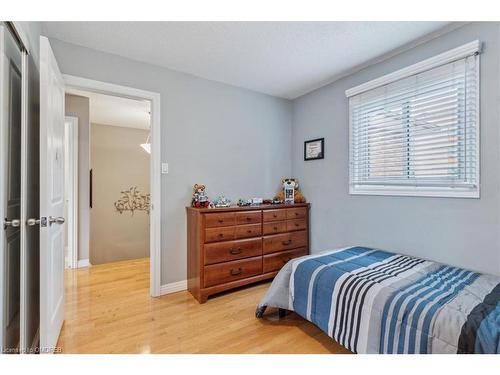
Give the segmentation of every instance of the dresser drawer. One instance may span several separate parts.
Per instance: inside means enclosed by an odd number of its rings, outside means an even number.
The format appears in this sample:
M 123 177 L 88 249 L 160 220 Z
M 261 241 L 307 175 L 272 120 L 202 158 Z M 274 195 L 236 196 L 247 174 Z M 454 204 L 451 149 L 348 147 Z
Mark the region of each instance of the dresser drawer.
M 204 264 L 206 265 L 223 262 L 246 258 L 262 255 L 262 238 L 257 239 L 232 241 L 208 244 L 204 246 Z
M 242 225 L 235 227 L 235 239 L 247 238 L 252 237 L 261 236 L 262 232 L 261 224 L 251 224 L 249 225 Z
M 207 266 L 205 267 L 204 278 L 204 287 L 208 287 L 233 281 L 256 275 L 261 274 L 262 272 L 262 257 L 256 257 L 234 261 Z
M 298 208 L 294 208 L 286 209 L 286 218 L 289 219 L 294 219 L 305 218 L 307 214 L 307 210 L 306 207 L 302 207 Z
M 299 249 L 285 251 L 263 256 L 263 272 L 266 273 L 279 270 L 290 260 L 307 254 L 307 248 L 301 248 Z
M 262 219 L 262 212 L 260 211 L 246 211 L 242 212 L 237 212 L 235 215 L 236 220 L 236 224 L 246 224 L 261 223 Z
M 235 215 L 234 211 L 229 213 L 213 213 L 205 214 L 205 224 L 206 228 L 220 227 L 229 226 L 235 225 Z
M 265 254 L 302 247 L 307 246 L 308 238 L 307 231 L 299 231 L 288 233 L 264 237 L 263 242 L 263 253 Z
M 266 222 L 278 221 L 285 220 L 286 218 L 286 210 L 284 209 L 276 209 L 272 210 L 264 210 L 263 213 L 263 221 Z
M 212 242 L 231 240 L 235 239 L 235 227 L 222 227 L 218 228 L 209 228 L 205 230 L 205 243 Z
M 282 233 L 287 231 L 287 228 L 286 221 L 281 221 L 277 222 L 273 222 L 263 223 L 263 234 L 266 235 L 273 234 Z
M 286 223 L 286 231 L 290 231 L 303 230 L 307 228 L 307 223 L 305 218 L 303 219 L 299 219 L 287 220 Z

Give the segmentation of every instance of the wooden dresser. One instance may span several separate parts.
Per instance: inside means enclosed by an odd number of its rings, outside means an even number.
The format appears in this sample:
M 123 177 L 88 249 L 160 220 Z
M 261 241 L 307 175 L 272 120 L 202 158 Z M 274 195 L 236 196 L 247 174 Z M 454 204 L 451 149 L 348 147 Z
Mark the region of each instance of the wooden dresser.
M 187 207 L 188 289 L 200 303 L 204 303 L 210 295 L 259 281 L 273 278 L 277 273 L 289 260 L 309 253 L 309 204 L 295 204 L 293 205 L 268 205 L 220 208 L 212 209 Z

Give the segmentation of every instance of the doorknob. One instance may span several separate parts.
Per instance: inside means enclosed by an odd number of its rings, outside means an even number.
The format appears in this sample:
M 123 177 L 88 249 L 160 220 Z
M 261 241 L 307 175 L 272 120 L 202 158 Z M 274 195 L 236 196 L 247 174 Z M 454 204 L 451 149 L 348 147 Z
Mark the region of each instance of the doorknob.
M 27 225 L 30 226 L 34 226 L 40 224 L 40 219 L 31 218 L 27 220 Z
M 20 225 L 20 220 L 18 219 L 14 219 L 10 220 L 7 218 L 5 218 L 4 223 L 4 229 L 7 229 L 7 227 L 19 227 Z
M 55 223 L 58 224 L 63 224 L 65 221 L 66 220 L 62 217 L 57 217 L 49 216 L 48 221 L 50 226 L 51 225 Z

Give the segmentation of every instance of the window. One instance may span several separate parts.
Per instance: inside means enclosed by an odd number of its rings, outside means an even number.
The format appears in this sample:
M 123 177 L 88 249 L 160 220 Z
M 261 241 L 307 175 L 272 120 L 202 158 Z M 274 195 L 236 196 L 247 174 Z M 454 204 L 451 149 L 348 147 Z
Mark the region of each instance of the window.
M 415 65 L 346 91 L 349 100 L 350 132 L 350 194 L 479 197 L 479 43 L 476 41 Z

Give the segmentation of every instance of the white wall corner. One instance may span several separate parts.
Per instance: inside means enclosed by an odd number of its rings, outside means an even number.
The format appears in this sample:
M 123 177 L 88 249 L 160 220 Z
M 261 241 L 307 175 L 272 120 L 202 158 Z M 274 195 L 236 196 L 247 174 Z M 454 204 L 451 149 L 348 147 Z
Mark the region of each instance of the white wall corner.
M 82 260 L 78 260 L 77 268 L 81 268 L 90 267 L 91 265 L 89 261 L 89 259 L 80 259 Z
M 187 280 L 183 280 L 181 281 L 175 282 L 167 284 L 161 285 L 160 291 L 160 295 L 164 295 L 173 293 L 181 291 L 187 290 Z

